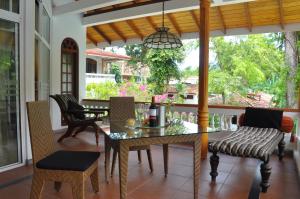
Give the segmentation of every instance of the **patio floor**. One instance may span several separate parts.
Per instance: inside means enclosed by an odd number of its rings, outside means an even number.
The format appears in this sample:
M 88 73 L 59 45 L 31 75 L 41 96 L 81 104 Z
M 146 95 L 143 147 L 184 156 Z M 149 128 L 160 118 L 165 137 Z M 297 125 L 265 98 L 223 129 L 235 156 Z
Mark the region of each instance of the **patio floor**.
M 146 152 L 142 152 L 143 160 L 141 164 L 138 164 L 136 152 L 130 152 L 129 159 L 128 184 L 128 199 L 193 199 L 192 158 L 192 151 L 190 147 L 178 145 L 169 147 L 169 174 L 167 178 L 164 178 L 162 150 L 162 146 L 151 146 L 153 157 L 154 169 L 154 173 L 150 174 L 146 157 Z M 209 174 L 210 170 L 209 161 L 205 160 L 201 162 L 201 174 L 199 199 L 247 199 L 252 185 L 255 182 L 259 161 L 251 159 L 244 159 L 221 155 L 220 158 L 219 173 L 216 184 L 211 184 Z M 300 192 L 300 184 L 297 175 L 296 166 L 290 154 L 285 157 L 283 162 L 279 162 L 274 154 L 271 159 L 272 172 L 271 177 L 271 186 L 266 194 L 260 194 L 260 199 L 295 199 L 299 198 Z M 31 166 L 26 166 L 16 169 L 0 174 L 0 199 L 24 199 L 29 198 L 30 191 L 32 170 Z M 87 182 L 86 194 L 86 198 L 91 199 L 119 199 L 118 166 L 115 173 L 109 185 L 104 182 L 104 153 L 102 153 L 99 161 L 100 169 L 100 192 L 97 194 L 93 194 L 90 182 Z M 85 132 L 78 135 L 78 138 L 66 138 L 62 144 L 57 144 L 57 148 L 76 150 L 97 150 L 104 151 L 103 138 L 101 135 L 100 147 L 95 146 L 94 134 Z M 42 194 L 44 199 L 71 198 L 71 187 L 67 184 L 63 184 L 61 191 L 57 194 L 53 187 L 53 183 L 46 183 Z

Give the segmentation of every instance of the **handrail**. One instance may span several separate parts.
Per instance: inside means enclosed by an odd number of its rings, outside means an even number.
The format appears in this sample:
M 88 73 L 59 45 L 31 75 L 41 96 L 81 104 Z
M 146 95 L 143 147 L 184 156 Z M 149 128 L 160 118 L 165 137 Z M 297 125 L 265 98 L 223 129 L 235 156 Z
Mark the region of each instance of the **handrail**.
M 245 110 L 246 107 L 239 106 L 225 105 L 208 105 L 208 108 L 223 109 L 230 109 Z M 271 108 L 269 109 L 276 110 L 281 110 L 285 112 L 299 112 L 300 114 L 300 109 L 286 108 Z M 174 103 L 176 104 L 172 104 L 172 105 L 180 107 L 187 107 L 196 108 L 199 106 L 196 104 L 182 104 Z M 95 102 L 109 102 L 109 100 L 105 100 L 91 99 L 82 99 L 82 101 Z M 149 102 L 135 102 L 136 104 L 147 103 L 151 103 Z

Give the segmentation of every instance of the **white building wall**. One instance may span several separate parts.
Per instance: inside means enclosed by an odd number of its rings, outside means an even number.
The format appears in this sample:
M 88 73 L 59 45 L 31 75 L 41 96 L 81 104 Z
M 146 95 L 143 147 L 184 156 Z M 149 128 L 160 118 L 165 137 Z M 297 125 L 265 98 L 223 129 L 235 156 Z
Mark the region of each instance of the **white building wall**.
M 50 77 L 51 83 L 50 94 L 61 94 L 61 45 L 63 40 L 68 37 L 74 39 L 77 43 L 79 50 L 79 100 L 85 97 L 85 81 L 86 61 L 86 57 L 85 53 L 86 47 L 86 28 L 81 25 L 81 19 L 79 14 L 70 14 L 57 16 L 52 17 L 52 23 L 51 58 L 51 62 Z M 57 104 L 54 100 L 50 100 L 52 123 L 54 130 L 61 129 L 61 115 L 60 110 Z

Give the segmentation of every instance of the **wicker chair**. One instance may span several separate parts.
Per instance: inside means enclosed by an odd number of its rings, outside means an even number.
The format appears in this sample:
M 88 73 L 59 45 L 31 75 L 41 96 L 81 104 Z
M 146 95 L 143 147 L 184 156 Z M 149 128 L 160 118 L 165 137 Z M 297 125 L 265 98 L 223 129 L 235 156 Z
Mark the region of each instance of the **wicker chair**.
M 39 199 L 45 181 L 54 181 L 55 189 L 59 192 L 62 182 L 70 183 L 72 187 L 73 198 L 78 199 L 84 199 L 84 194 L 85 180 L 90 177 L 94 192 L 99 192 L 98 171 L 98 159 L 100 155 L 100 152 L 68 151 L 58 151 L 54 152 L 54 134 L 52 130 L 49 112 L 49 107 L 47 101 L 38 101 L 36 102 L 27 102 L 27 108 L 29 125 L 31 144 L 33 159 L 33 178 L 31 190 L 30 199 Z
M 124 122 L 124 124 L 126 120 L 130 118 L 135 118 L 135 107 L 134 98 L 132 97 L 111 97 L 110 99 L 110 103 L 109 108 L 110 106 L 110 112 L 109 117 L 110 121 Z M 150 145 L 147 145 L 139 147 L 134 147 L 130 148 L 130 151 L 137 151 L 138 157 L 138 161 L 141 162 L 141 150 L 146 150 L 150 169 L 151 172 L 153 172 L 153 168 L 152 157 L 150 147 Z M 113 156 L 111 172 L 111 176 L 113 176 L 114 168 L 115 168 L 115 164 L 118 152 L 118 150 L 114 149 L 113 152 Z
M 98 136 L 99 129 L 98 124 L 97 126 L 96 121 L 101 120 L 100 116 L 106 114 L 104 113 L 110 111 L 107 109 L 90 109 L 74 110 L 70 110 L 69 107 L 69 102 L 71 102 L 76 105 L 79 106 L 77 99 L 72 95 L 67 94 L 57 95 L 50 95 L 50 97 L 54 99 L 56 101 L 60 108 L 63 117 L 65 121 L 68 126 L 68 128 L 65 134 L 61 136 L 58 140 L 58 142 L 60 142 L 65 138 L 72 136 L 74 137 L 79 133 L 83 131 L 88 127 L 92 127 L 95 131 L 96 142 L 98 146 L 99 140 L 98 142 L 99 134 Z M 91 118 L 85 117 L 85 114 L 92 114 L 96 116 Z M 79 118 L 75 116 L 79 115 L 83 114 L 83 117 Z M 77 129 L 75 132 L 73 130 Z

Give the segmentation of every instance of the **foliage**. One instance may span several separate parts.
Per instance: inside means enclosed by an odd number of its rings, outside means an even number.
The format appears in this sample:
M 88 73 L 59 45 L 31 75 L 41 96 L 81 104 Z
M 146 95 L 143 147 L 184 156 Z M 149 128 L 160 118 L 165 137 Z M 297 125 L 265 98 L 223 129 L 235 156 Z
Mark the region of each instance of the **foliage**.
M 131 80 L 127 82 L 120 85 L 119 90 L 119 96 L 134 96 L 136 102 L 137 101 L 143 102 L 150 101 L 152 95 L 151 94 L 148 89 L 148 86 L 144 84 L 140 83 L 136 83 L 134 79 L 131 79 Z
M 126 45 L 125 48 L 126 54 L 131 57 L 131 60 L 128 61 L 128 65 L 134 70 L 132 71 L 136 71 L 137 74 L 135 74 L 141 76 L 141 69 L 144 67 L 146 67 L 146 62 L 145 58 L 146 58 L 147 49 L 143 48 L 142 44 L 134 44 L 132 45 Z
M 117 83 L 121 83 L 122 81 L 120 66 L 117 64 L 119 63 L 111 62 L 110 72 L 111 74 L 115 74 L 115 80 Z
M 105 81 L 107 82 L 99 83 L 91 83 L 86 86 L 86 97 L 92 99 L 96 99 L 107 100 L 111 97 L 114 96 L 118 96 L 118 86 L 116 83 L 109 81 Z
M 185 78 L 191 77 L 198 76 L 199 72 L 199 69 L 197 68 L 193 68 L 190 66 L 186 68 L 181 71 L 182 77 Z
M 175 79 L 180 80 L 180 72 L 178 66 L 178 64 L 182 62 L 184 60 L 185 54 L 185 49 L 183 48 L 180 48 L 176 49 L 149 49 L 146 55 L 147 63 L 150 68 L 150 78 L 148 79 L 148 83 L 152 84 L 152 90 L 154 94 L 161 94 L 166 92 L 168 84 L 171 79 Z
M 277 86 L 282 85 L 277 81 L 273 81 L 282 78 L 282 72 L 285 68 L 284 63 L 283 54 L 281 50 L 277 48 L 276 44 L 271 37 L 263 35 L 249 35 L 251 36 L 236 37 L 233 39 L 226 39 L 222 37 L 213 38 L 211 42 L 212 44 L 212 49 L 216 54 L 216 61 L 217 59 L 216 67 L 210 69 L 209 84 L 209 91 L 212 93 L 222 94 L 224 102 L 230 93 L 238 92 L 244 95 L 249 92 L 253 92 L 264 91 L 279 96 L 281 96 L 284 89 Z

